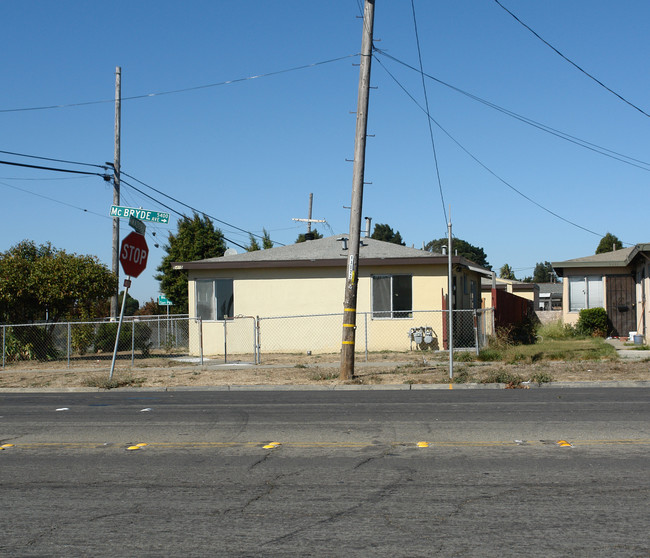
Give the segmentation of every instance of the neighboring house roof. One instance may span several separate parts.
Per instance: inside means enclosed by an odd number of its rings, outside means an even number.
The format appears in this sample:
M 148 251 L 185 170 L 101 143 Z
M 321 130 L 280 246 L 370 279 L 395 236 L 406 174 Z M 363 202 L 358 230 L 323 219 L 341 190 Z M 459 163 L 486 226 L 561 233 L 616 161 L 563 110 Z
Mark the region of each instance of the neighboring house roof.
M 558 262 L 552 262 L 552 266 L 559 276 L 563 276 L 565 269 L 572 269 L 602 267 L 606 267 L 621 268 L 629 266 L 639 253 L 650 251 L 650 244 L 645 243 L 635 245 L 635 246 L 609 252 Z
M 348 239 L 347 235 L 337 235 L 324 238 L 283 246 L 207 259 L 191 262 L 174 262 L 173 266 L 178 269 L 220 269 L 270 267 L 307 267 L 342 266 L 346 264 L 350 249 L 344 249 L 343 237 Z M 448 256 L 368 238 L 362 238 L 359 253 L 359 265 L 429 265 L 433 264 L 448 265 Z M 479 270 L 486 274 L 492 273 L 460 256 L 452 256 L 452 264 Z
M 508 280 L 499 278 L 495 278 L 496 288 L 501 290 L 506 289 L 509 284 L 511 286 L 513 291 L 533 291 L 538 290 L 537 284 L 530 282 L 526 282 L 514 280 Z M 481 279 L 481 287 L 482 291 L 489 291 L 492 287 L 492 279 Z
M 563 296 L 563 283 L 538 283 L 540 291 L 540 296 L 548 295 L 552 295 Z

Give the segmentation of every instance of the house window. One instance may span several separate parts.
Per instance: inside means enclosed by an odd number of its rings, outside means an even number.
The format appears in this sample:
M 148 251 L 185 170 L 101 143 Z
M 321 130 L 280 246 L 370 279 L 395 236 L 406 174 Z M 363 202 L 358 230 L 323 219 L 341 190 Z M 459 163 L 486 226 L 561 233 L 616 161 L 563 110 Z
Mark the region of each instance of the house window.
M 603 286 L 603 279 L 599 276 L 589 276 L 587 277 L 569 277 L 569 308 L 570 312 L 577 312 L 583 309 L 600 307 L 604 307 Z
M 233 279 L 217 279 L 215 280 L 196 280 L 196 316 L 204 320 L 222 320 L 233 315 L 234 300 L 233 291 Z
M 372 314 L 373 318 L 412 318 L 412 275 L 379 275 L 372 277 Z

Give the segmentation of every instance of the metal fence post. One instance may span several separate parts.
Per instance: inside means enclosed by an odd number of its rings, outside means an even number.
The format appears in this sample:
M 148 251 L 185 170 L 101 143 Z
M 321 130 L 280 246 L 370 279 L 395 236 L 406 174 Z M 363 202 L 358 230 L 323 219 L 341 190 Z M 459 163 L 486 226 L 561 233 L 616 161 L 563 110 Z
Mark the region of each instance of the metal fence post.
M 4 324 L 2 327 L 2 367 L 4 370 L 5 366 L 5 362 L 6 344 L 6 327 Z
M 132 319 L 132 328 L 131 359 L 131 365 L 133 368 L 134 364 L 134 360 L 135 340 L 135 321 L 136 320 Z
M 202 318 L 198 317 L 199 323 L 199 339 L 200 357 L 200 361 L 201 367 L 203 364 L 203 335 Z
M 366 311 L 364 314 L 365 341 L 365 361 L 368 362 L 368 314 Z
M 224 363 L 227 363 L 227 321 L 224 317 L 223 331 L 224 337 Z
M 67 324 L 67 334 L 68 332 L 67 339 L 67 367 L 69 370 L 70 366 L 71 344 L 71 324 L 69 321 Z
M 479 345 L 478 324 L 477 311 L 478 310 L 474 309 L 473 314 L 473 321 L 474 329 L 475 343 L 476 355 L 478 356 L 480 351 L 479 350 Z
M 261 364 L 261 345 L 260 341 L 261 339 L 260 334 L 261 336 L 261 330 L 260 317 L 256 315 L 256 354 L 257 360 L 256 364 Z

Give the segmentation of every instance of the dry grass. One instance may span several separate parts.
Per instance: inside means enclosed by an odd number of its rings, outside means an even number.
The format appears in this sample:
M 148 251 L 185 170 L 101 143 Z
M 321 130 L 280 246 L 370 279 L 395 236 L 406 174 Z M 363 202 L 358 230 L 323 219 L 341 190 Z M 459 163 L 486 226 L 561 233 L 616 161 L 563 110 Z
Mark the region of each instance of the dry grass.
M 21 363 L 8 365 L 4 370 L 0 369 L 0 388 L 59 388 L 92 387 L 107 389 L 126 386 L 153 387 L 246 385 L 300 385 L 331 386 L 345 383 L 338 379 L 339 354 L 322 355 L 285 354 L 281 355 L 264 355 L 262 366 L 243 366 L 233 362 L 227 366 L 216 361 L 207 361 L 203 366 L 175 360 L 160 358 L 137 361 L 132 369 L 129 361 L 119 362 L 112 383 L 108 382 L 111 361 L 93 361 L 73 364 L 67 369 L 67 362 L 49 363 Z M 573 381 L 650 380 L 650 363 L 646 361 L 611 360 L 610 356 L 593 360 L 540 360 L 526 355 L 519 359 L 491 362 L 476 362 L 460 355 L 454 367 L 456 381 L 481 383 L 495 377 L 520 377 L 525 381 L 550 378 L 554 381 Z M 358 356 L 354 380 L 347 383 L 362 384 L 448 384 L 448 355 L 441 353 L 371 353 L 367 363 L 363 355 Z M 251 357 L 242 362 L 253 362 Z

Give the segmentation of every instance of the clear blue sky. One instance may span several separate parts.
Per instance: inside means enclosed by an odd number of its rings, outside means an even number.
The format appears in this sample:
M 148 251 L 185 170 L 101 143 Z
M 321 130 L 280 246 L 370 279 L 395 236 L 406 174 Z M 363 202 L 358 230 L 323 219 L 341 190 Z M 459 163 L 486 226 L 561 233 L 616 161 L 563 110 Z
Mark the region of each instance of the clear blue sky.
M 242 229 L 260 234 L 264 226 L 277 243 L 291 244 L 306 227 L 290 219 L 307 216 L 309 192 L 314 194 L 313 217 L 328 221 L 316 227 L 326 235 L 347 232 L 349 223 L 353 152 L 358 71 L 355 58 L 230 84 L 126 100 L 130 97 L 191 88 L 272 73 L 359 53 L 361 41 L 360 0 L 298 1 L 61 1 L 2 2 L 2 87 L 0 91 L 0 150 L 96 164 L 113 160 L 114 105 L 110 102 L 39 110 L 15 110 L 113 99 L 115 66 L 122 67 L 122 170 L 178 200 Z M 491 173 L 469 156 L 436 125 L 432 126 L 445 206 L 441 201 L 426 116 L 386 70 L 424 107 L 423 85 L 419 74 L 379 54 L 383 66 L 373 61 L 368 150 L 363 215 L 398 229 L 407 244 L 421 247 L 423 242 L 446 236 L 445 208 L 451 207 L 454 235 L 484 249 L 494 269 L 510 263 L 519 278 L 532 274 L 536 262 L 561 260 L 593 254 L 602 234 L 610 231 L 626 243 L 648 242 L 648 163 L 638 168 L 580 147 L 516 120 L 429 79 L 425 79 L 431 116 Z M 650 161 L 650 119 L 595 83 L 547 47 L 492 0 L 414 0 L 424 72 L 462 90 L 545 125 L 640 161 Z M 644 0 L 618 2 L 591 0 L 530 2 L 500 1 L 567 57 L 641 109 L 650 113 L 649 37 L 650 3 Z M 77 177 L 0 165 L 0 251 L 26 238 L 80 254 L 95 254 L 110 267 L 112 186 L 98 177 Z M 419 66 L 411 0 L 376 0 L 375 45 L 410 66 Z M 178 216 L 173 213 L 173 225 L 149 227 L 150 260 L 147 270 L 134 282 L 130 293 L 142 302 L 160 294 L 153 276 L 164 253 L 162 246 Z M 123 185 L 122 205 L 165 211 L 164 206 Z M 221 223 L 222 232 L 236 243 L 248 244 L 248 235 Z M 0 159 L 77 169 L 81 168 L 0 154 Z M 153 197 L 181 212 L 189 210 L 126 178 Z M 552 215 L 550 211 L 592 232 L 586 231 Z

